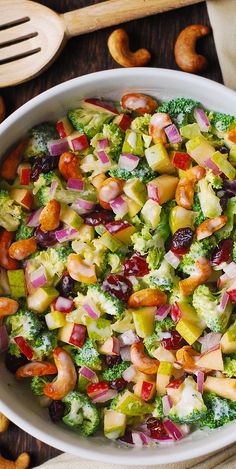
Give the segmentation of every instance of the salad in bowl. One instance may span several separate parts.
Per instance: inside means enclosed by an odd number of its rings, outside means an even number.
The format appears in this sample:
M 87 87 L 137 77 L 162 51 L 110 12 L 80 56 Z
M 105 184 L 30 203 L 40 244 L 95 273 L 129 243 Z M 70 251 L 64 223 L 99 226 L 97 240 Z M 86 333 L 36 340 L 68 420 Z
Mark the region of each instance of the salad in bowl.
M 5 356 L 5 365 L 18 381 L 25 380 L 41 406 L 46 407 L 53 422 L 68 426 L 86 438 L 100 431 L 109 439 L 125 445 L 148 446 L 180 440 L 195 429 L 214 429 L 236 419 L 236 316 L 234 310 L 236 299 L 236 243 L 234 221 L 236 210 L 236 117 L 207 110 L 197 101 L 182 97 L 163 102 L 141 93 L 131 92 L 122 96 L 119 103 L 88 97 L 56 122 L 43 122 L 33 128 L 6 157 L 0 168 L 0 350 Z

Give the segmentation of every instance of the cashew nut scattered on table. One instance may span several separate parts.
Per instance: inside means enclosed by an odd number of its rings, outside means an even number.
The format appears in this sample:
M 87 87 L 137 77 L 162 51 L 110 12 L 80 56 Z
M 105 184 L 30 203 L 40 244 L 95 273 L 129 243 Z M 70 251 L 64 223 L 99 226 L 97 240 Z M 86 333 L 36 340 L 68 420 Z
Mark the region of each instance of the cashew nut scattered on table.
M 138 50 L 132 53 L 129 48 L 129 39 L 128 35 L 125 30 L 120 28 L 115 30 L 111 33 L 108 39 L 108 48 L 111 55 L 115 61 L 119 64 L 124 67 L 137 67 L 146 65 L 151 59 L 151 55 L 148 50 L 143 48 Z
M 3 98 L 0 95 L 0 123 L 4 120 L 5 116 L 5 106 Z
M 10 423 L 9 419 L 4 415 L 1 412 L 0 415 L 0 433 L 1 433 L 5 432 L 8 428 Z
M 11 461 L 6 459 L 1 456 L 0 457 L 0 468 L 3 469 L 26 469 L 29 467 L 30 461 L 30 456 L 25 452 L 24 452 L 15 460 L 17 461 Z
M 196 52 L 196 43 L 198 39 L 205 36 L 209 34 L 210 30 L 208 26 L 198 24 L 194 24 L 196 25 L 191 25 L 182 30 L 177 38 L 174 49 L 174 53 L 176 62 L 180 69 L 187 72 L 193 73 L 197 73 L 205 69 L 208 63 L 206 58 Z

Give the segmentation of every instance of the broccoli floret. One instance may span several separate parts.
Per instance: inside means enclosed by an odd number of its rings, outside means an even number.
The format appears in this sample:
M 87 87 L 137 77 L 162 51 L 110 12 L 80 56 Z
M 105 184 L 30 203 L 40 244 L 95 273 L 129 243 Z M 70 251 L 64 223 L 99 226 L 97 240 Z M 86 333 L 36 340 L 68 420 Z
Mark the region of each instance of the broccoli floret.
M 90 139 L 96 135 L 97 133 L 101 131 L 104 124 L 109 122 L 113 117 L 113 115 L 105 112 L 96 112 L 81 108 L 69 110 L 67 114 L 68 117 L 75 129 L 78 131 L 84 132 Z
M 35 396 L 43 396 L 44 394 L 43 390 L 45 385 L 50 382 L 54 379 L 54 377 L 48 376 L 34 376 L 31 381 L 31 390 Z
M 193 295 L 193 305 L 199 315 L 205 322 L 207 326 L 211 331 L 216 332 L 223 333 L 227 326 L 230 316 L 232 312 L 232 303 L 229 301 L 224 311 L 219 311 L 219 306 L 221 299 L 220 293 L 214 294 L 208 286 L 203 284 L 197 287 Z
M 194 225 L 197 227 L 198 226 L 204 221 L 206 220 L 206 218 L 203 213 L 201 207 L 198 195 L 196 192 L 194 195 L 194 201 L 192 209 L 193 211 L 197 212 L 197 215 L 194 221 Z
M 179 280 L 181 280 L 177 277 L 176 276 L 176 281 L 172 288 L 172 290 L 169 296 L 169 304 L 173 305 L 176 302 L 184 303 L 188 303 L 190 301 L 189 298 L 189 297 L 183 295 L 180 289 L 179 284 Z
M 218 241 L 231 237 L 233 229 L 234 229 L 234 217 L 236 213 L 236 197 L 233 197 L 228 200 L 227 207 L 225 213 L 227 217 L 227 223 L 219 230 L 215 232 L 215 235 Z
M 49 248 L 45 251 L 40 252 L 29 260 L 27 264 L 29 270 L 29 274 L 33 272 L 42 266 L 45 268 L 47 276 L 47 285 L 51 286 L 52 285 L 56 285 L 62 276 L 64 271 L 66 267 L 67 257 L 65 253 L 69 252 L 67 248 L 63 248 Z
M 165 260 L 167 259 L 163 259 L 159 268 L 150 272 L 146 277 L 145 275 L 145 280 L 151 288 L 159 288 L 162 290 L 167 291 L 171 291 L 174 283 L 175 283 L 175 271 L 173 267 Z
M 153 409 L 153 405 L 145 402 L 139 397 L 127 390 L 125 392 L 119 393 L 117 397 L 113 399 L 110 405 L 110 409 L 116 410 L 128 416 L 143 416 L 144 414 L 148 414 L 152 413 Z
M 168 415 L 169 418 L 175 422 L 181 424 L 188 424 L 193 423 L 201 419 L 205 416 L 207 412 L 207 408 L 202 397 L 202 395 L 197 389 L 197 385 L 192 377 L 187 377 L 182 384 L 180 389 L 181 393 L 179 402 L 177 404 L 173 405 Z
M 115 161 L 118 161 L 122 148 L 123 141 L 124 139 L 124 135 L 122 131 L 117 124 L 111 123 L 109 124 L 105 124 L 103 127 L 103 138 L 107 138 L 109 141 L 110 146 L 109 147 L 107 151 L 109 156 Z
M 165 319 L 156 321 L 155 326 L 155 331 L 158 335 L 159 332 L 168 332 L 171 330 L 175 329 L 175 324 L 171 318 L 172 317 L 167 316 Z
M 236 358 L 235 354 L 231 356 L 225 356 L 224 359 L 224 375 L 225 373 L 228 378 L 236 377 Z
M 213 189 L 212 185 L 206 177 L 205 177 L 198 182 L 197 187 L 199 191 L 198 194 L 200 205 L 204 216 L 210 218 L 214 218 L 220 215 L 221 215 L 222 211 L 222 206 L 221 208 L 220 200 L 215 193 Z
M 137 232 L 132 235 L 131 239 L 134 246 L 134 250 L 138 252 L 143 255 L 149 253 L 150 258 L 150 262 L 154 262 L 153 261 L 156 256 L 157 261 L 159 256 L 162 257 L 164 244 L 168 237 L 170 233 L 169 222 L 169 218 L 170 204 L 164 204 L 161 211 L 160 221 L 157 228 L 153 230 L 148 226 L 141 223 L 139 218 L 137 217 L 139 224 L 135 223 L 137 228 Z M 151 251 L 152 248 L 154 248 L 152 252 Z
M 236 119 L 235 116 L 232 116 L 224 113 L 218 112 L 211 112 L 209 118 L 210 116 L 210 121 L 212 126 L 216 128 L 215 129 L 222 132 L 227 130 L 232 125 L 236 123 Z
M 197 423 L 201 429 L 206 427 L 214 429 L 226 424 L 231 421 L 236 419 L 236 402 L 234 401 L 219 397 L 213 393 L 203 393 L 203 399 L 207 408 L 207 414 L 201 418 Z
M 194 121 L 193 111 L 197 107 L 199 107 L 200 103 L 194 100 L 187 98 L 177 98 L 163 103 L 158 107 L 157 112 L 161 112 L 169 114 L 172 120 L 177 122 L 180 126 L 195 122 Z
M 158 226 L 155 231 L 156 239 L 160 239 L 165 243 L 170 234 L 169 217 L 170 212 L 172 208 L 176 206 L 176 202 L 173 200 L 162 205 L 162 208 L 160 216 L 160 220 Z
M 134 178 L 138 178 L 142 182 L 146 183 L 150 181 L 156 177 L 156 174 L 150 167 L 144 159 L 140 159 L 140 161 L 137 167 L 132 171 L 131 171 L 117 167 L 112 168 L 112 169 L 108 171 L 111 176 L 116 177 L 120 179 L 127 180 Z
M 83 436 L 89 436 L 95 433 L 98 427 L 100 422 L 100 418 L 98 410 L 89 397 L 78 392 L 74 391 L 66 395 L 63 401 L 66 405 L 65 415 L 63 418 L 63 422 L 67 425 L 74 428 L 78 428 Z
M 130 366 L 130 362 L 124 361 L 122 361 L 122 362 L 118 364 L 113 366 L 114 367 L 109 368 L 103 372 L 102 377 L 104 380 L 108 381 L 112 381 L 122 377 L 122 373 Z
M 165 253 L 165 249 L 161 247 L 153 247 L 149 249 L 149 250 L 147 258 L 147 264 L 148 262 L 149 269 L 153 270 L 158 269 L 164 257 Z
M 59 260 L 63 262 L 64 263 L 68 262 L 67 261 L 68 256 L 72 253 L 73 253 L 73 249 L 69 246 L 62 246 L 56 249 L 58 254 Z
M 37 337 L 40 332 L 42 328 L 42 323 L 38 317 L 35 313 L 29 310 L 20 309 L 13 315 L 7 317 L 6 324 L 8 329 L 12 337 L 18 336 L 22 336 L 27 340 L 33 340 Z
M 87 295 L 87 299 L 91 299 L 97 306 L 101 311 L 103 313 L 118 317 L 122 314 L 124 310 L 124 306 L 122 302 L 117 298 L 104 291 L 100 285 L 96 284 L 97 285 L 93 285 L 89 286 Z
M 19 357 L 21 356 L 21 352 L 19 348 L 16 343 L 11 340 L 10 341 L 8 349 L 8 354 L 9 352 L 12 356 L 13 355 L 18 358 Z
M 32 128 L 30 132 L 30 139 L 24 151 L 24 158 L 28 159 L 32 157 L 46 155 L 48 154 L 48 150 L 47 143 L 51 140 L 58 139 L 58 134 L 56 130 L 54 125 L 49 123 L 42 123 Z
M 57 345 L 57 333 L 54 331 L 46 331 L 44 332 L 38 336 L 32 344 L 32 348 L 34 353 L 34 359 L 38 360 L 42 360 L 50 355 L 56 347 Z
M 47 173 L 41 173 L 37 180 L 33 183 L 34 188 L 33 189 L 33 193 L 36 194 L 37 194 L 39 190 L 43 187 L 50 186 L 52 182 L 55 179 L 61 186 L 61 182 L 59 179 L 56 175 L 54 171 L 51 171 Z
M 164 417 L 163 407 L 162 398 L 163 397 L 159 396 L 155 398 L 155 403 L 154 401 L 155 407 L 153 411 L 153 416 L 159 420 L 162 420 Z
M 96 348 L 95 344 L 91 339 L 87 338 L 81 348 L 74 348 L 73 346 L 72 354 L 74 355 L 74 359 L 77 366 L 87 366 L 95 370 L 100 370 L 101 368 L 101 361 L 99 357 L 99 354 Z
M 111 272 L 114 273 L 120 272 L 122 270 L 123 262 L 123 261 L 125 257 L 123 253 L 119 253 L 108 253 L 107 258 L 107 262 L 111 268 Z
M 215 239 L 214 236 L 212 236 L 201 241 L 199 241 L 193 242 L 188 253 L 184 255 L 183 256 L 181 261 L 178 267 L 181 271 L 187 275 L 191 275 L 195 268 L 195 261 L 198 259 L 202 257 L 209 257 L 211 253 L 211 251 L 215 248 L 217 244 Z
M 107 266 L 107 248 L 104 247 L 100 241 L 101 240 L 97 238 L 91 241 L 85 242 L 80 239 L 72 242 L 72 248 L 76 253 L 80 255 L 90 264 L 95 264 L 98 269 L 98 274 L 102 273 L 106 270 Z
M 45 186 L 39 189 L 36 195 L 36 199 L 38 207 L 39 206 L 46 206 L 47 204 L 51 199 L 50 192 L 50 188 Z
M 159 335 L 160 332 L 168 332 L 171 330 L 175 329 L 175 325 L 172 319 L 169 316 L 164 319 L 159 321 L 156 321 L 155 326 L 155 330 L 152 335 L 149 336 L 144 339 L 144 343 L 145 347 L 150 355 L 153 356 L 154 351 L 159 347 L 161 341 Z
M 26 223 L 28 216 L 27 214 L 22 212 L 20 223 L 20 224 L 16 233 L 15 239 L 17 240 L 21 240 L 28 239 L 32 237 L 34 232 L 34 228 L 32 227 L 26 226 Z
M 222 188 L 223 184 L 223 180 L 219 175 L 215 175 L 211 170 L 208 170 L 206 176 L 207 181 L 210 183 L 213 188 L 214 189 L 218 190 Z
M 148 127 L 150 122 L 151 116 L 150 114 L 145 114 L 142 116 L 137 117 L 132 121 L 131 125 L 131 129 L 135 131 L 139 131 L 143 133 L 148 134 Z
M 0 190 L 0 227 L 2 227 L 9 231 L 16 231 L 20 223 L 21 216 L 22 210 L 21 212 L 21 207 L 15 204 L 15 203 L 11 198 L 7 190 Z

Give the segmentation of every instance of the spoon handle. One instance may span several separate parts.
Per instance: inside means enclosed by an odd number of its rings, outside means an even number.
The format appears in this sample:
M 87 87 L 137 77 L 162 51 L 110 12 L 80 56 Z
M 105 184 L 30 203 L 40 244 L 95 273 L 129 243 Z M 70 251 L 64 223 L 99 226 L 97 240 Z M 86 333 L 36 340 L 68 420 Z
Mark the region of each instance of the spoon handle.
M 65 23 L 65 29 L 67 38 L 87 33 L 114 25 L 162 12 L 202 2 L 204 0 L 108 0 L 101 3 L 96 4 L 60 15 Z

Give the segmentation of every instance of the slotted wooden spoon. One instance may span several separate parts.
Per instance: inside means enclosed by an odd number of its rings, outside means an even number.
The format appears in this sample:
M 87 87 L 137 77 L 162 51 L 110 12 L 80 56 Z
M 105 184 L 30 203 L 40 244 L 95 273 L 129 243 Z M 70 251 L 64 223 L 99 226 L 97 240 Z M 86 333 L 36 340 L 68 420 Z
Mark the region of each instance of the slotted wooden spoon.
M 11 86 L 28 80 L 36 76 L 53 62 L 60 52 L 69 38 L 124 22 L 192 4 L 199 3 L 204 0 L 110 0 L 60 15 L 45 6 L 29 0 L 0 0 L 0 87 Z

